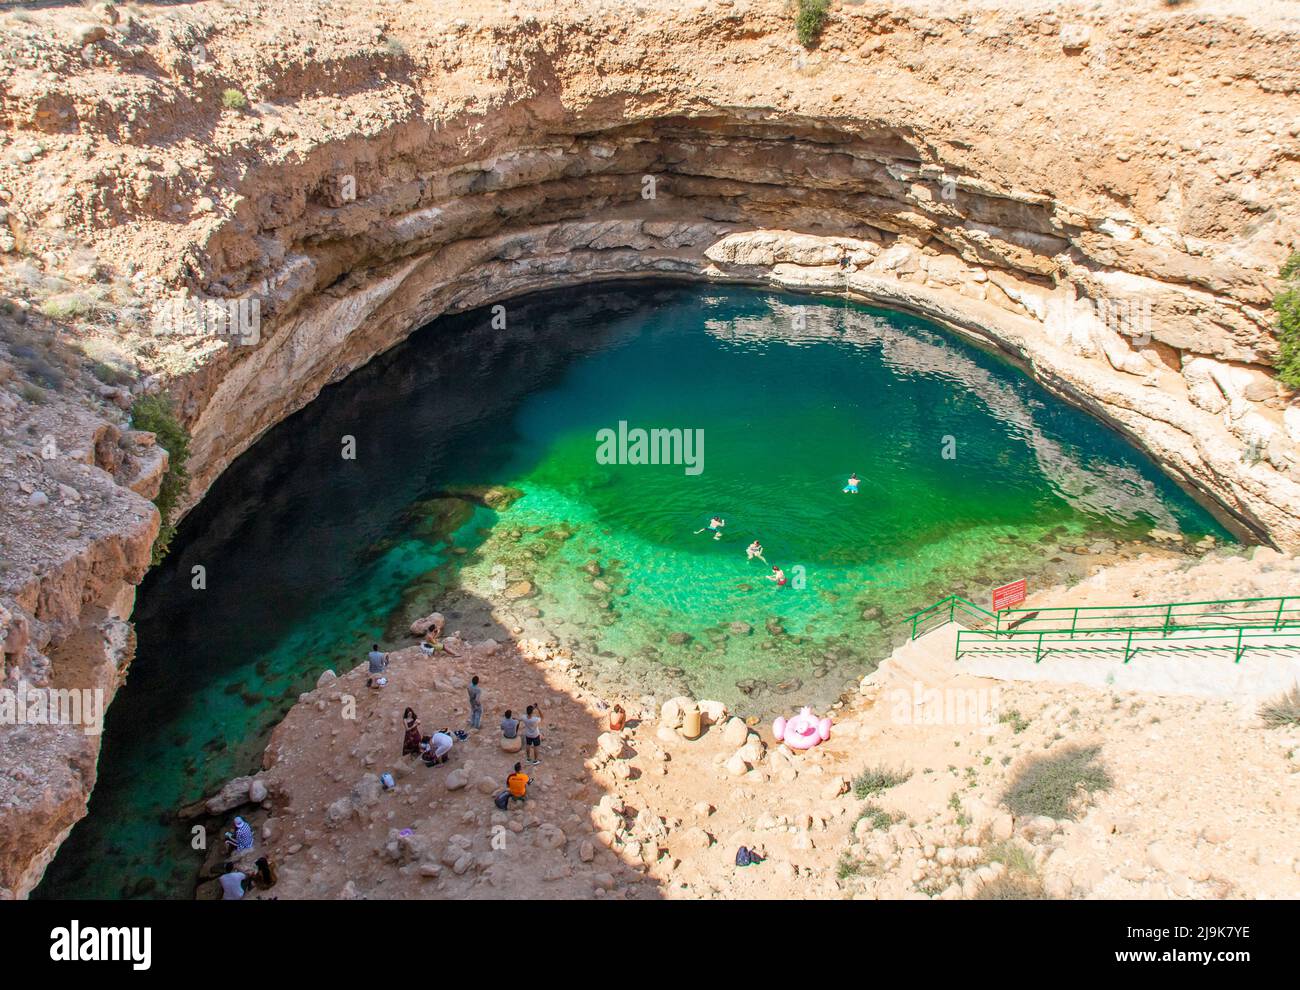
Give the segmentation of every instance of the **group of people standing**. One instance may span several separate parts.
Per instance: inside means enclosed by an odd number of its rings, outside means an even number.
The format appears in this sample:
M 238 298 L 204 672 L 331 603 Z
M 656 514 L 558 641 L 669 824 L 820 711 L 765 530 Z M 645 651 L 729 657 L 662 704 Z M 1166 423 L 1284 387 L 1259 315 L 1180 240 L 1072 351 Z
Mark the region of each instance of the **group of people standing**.
M 458 730 L 455 734 L 445 727 L 429 735 L 423 734 L 418 717 L 409 705 L 403 712 L 404 733 L 402 748 L 402 756 L 416 755 L 428 766 L 436 766 L 447 762 L 458 735 L 463 739 L 468 735 Z M 516 718 L 511 709 L 505 710 L 500 726 L 504 749 L 517 751 L 518 746 L 512 747 L 506 744 L 522 737 L 525 759 L 531 765 L 540 764 L 540 756 L 542 712 L 539 704 L 527 705 L 523 718 Z M 470 709 L 469 728 L 481 730 L 483 711 L 480 677 L 473 675 L 467 688 Z

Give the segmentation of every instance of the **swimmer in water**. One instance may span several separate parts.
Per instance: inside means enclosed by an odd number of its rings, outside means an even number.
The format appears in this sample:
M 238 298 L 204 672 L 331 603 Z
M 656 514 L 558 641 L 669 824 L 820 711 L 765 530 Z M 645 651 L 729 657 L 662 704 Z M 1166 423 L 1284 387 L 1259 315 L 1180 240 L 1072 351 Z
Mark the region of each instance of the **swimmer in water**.
M 746 549 L 747 556 L 747 560 L 751 561 L 756 558 L 760 559 L 765 563 L 767 563 L 762 551 L 762 546 L 758 540 L 754 540 Z
M 722 533 L 722 529 L 725 525 L 725 520 L 717 516 L 711 518 L 708 526 L 695 531 L 696 534 L 703 533 L 706 529 L 714 534 L 714 540 L 720 540 Z
M 768 580 L 774 581 L 778 588 L 785 586 L 787 579 L 782 569 L 776 565 L 772 565 L 772 574 L 768 575 Z
M 860 479 L 854 473 L 849 476 L 846 486 L 841 490 L 845 493 L 858 494 L 859 492 Z

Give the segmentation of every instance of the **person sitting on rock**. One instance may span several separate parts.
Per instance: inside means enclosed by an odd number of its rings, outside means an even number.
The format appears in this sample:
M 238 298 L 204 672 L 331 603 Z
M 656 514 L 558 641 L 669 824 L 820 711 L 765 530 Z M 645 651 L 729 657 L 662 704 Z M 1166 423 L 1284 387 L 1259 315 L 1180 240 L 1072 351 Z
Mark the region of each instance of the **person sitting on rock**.
M 225 833 L 224 840 L 228 852 L 241 852 L 254 848 L 254 838 L 251 826 L 241 817 L 235 816 L 234 821 L 234 831 Z
M 506 782 L 507 788 L 510 795 L 510 802 L 526 803 L 527 787 L 530 777 L 522 771 L 522 763 L 517 762 L 514 766 L 514 772 L 509 775 Z
M 403 714 L 405 729 L 402 751 L 403 756 L 419 754 L 422 735 L 417 717 L 412 708 L 407 707 Z
M 515 739 L 518 735 L 521 721 L 514 718 L 511 710 L 506 710 L 500 724 L 504 739 Z
M 506 710 L 500 724 L 502 735 L 499 747 L 505 752 L 517 753 L 522 749 L 523 741 L 520 731 L 522 724 L 521 720 L 514 718 L 511 710 Z
M 372 644 L 372 648 L 368 656 L 368 668 L 370 675 L 374 676 L 382 674 L 388 667 L 390 654 L 379 651 L 378 644 Z

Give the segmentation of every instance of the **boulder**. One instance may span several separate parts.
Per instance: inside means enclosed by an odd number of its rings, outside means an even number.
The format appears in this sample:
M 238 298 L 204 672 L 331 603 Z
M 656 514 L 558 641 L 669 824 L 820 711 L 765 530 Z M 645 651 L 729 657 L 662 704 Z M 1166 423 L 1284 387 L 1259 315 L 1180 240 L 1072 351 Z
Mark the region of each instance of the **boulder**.
M 723 765 L 724 770 L 729 774 L 733 776 L 742 776 L 748 772 L 750 767 L 738 752 L 728 759 Z
M 246 776 L 233 779 L 228 782 L 214 795 L 207 799 L 204 806 L 208 814 L 217 816 L 251 801 L 249 795 L 253 777 Z
M 744 745 L 749 735 L 749 728 L 744 721 L 733 716 L 727 722 L 723 730 L 723 742 L 729 749 L 737 749 Z
M 422 637 L 431 633 L 436 637 L 441 636 L 445 625 L 445 618 L 440 612 L 434 612 L 410 624 L 410 631 L 412 635 Z
M 379 777 L 374 774 L 366 774 L 353 788 L 350 795 L 350 799 L 353 805 L 358 808 L 368 808 L 378 803 L 383 792 L 383 786 Z
M 543 848 L 559 850 L 564 848 L 567 842 L 567 835 L 557 826 L 548 822 L 538 829 L 538 842 Z
M 682 724 L 686 712 L 698 709 L 695 700 L 685 696 L 678 696 L 667 701 L 661 706 L 660 719 L 662 723 L 673 729 L 679 728 Z
M 333 802 L 327 807 L 325 815 L 327 826 L 335 828 L 345 822 L 353 814 L 353 806 L 349 798 L 343 797 Z
M 704 724 L 709 725 L 721 724 L 727 720 L 728 714 L 728 708 L 723 702 L 705 700 L 697 702 Z
M 696 826 L 684 830 L 679 837 L 685 847 L 692 849 L 708 849 L 714 842 L 713 837 L 703 828 Z

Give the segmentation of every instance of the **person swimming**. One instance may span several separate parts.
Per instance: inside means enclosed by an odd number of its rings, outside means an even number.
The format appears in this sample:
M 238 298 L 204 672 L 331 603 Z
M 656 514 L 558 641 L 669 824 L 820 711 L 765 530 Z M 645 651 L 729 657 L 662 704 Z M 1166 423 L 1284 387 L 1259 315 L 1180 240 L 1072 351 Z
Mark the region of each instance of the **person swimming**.
M 756 539 L 746 548 L 747 560 L 751 561 L 756 558 L 762 560 L 766 563 L 761 543 Z
M 725 520 L 718 516 L 715 516 L 710 519 L 708 526 L 695 531 L 696 534 L 703 533 L 706 529 L 714 534 L 714 540 L 721 539 L 722 529 L 725 525 Z
M 781 568 L 776 565 L 772 565 L 772 574 L 768 575 L 768 580 L 775 582 L 778 588 L 785 586 L 787 582 L 786 576 Z
M 844 493 L 859 494 L 860 479 L 853 472 L 848 479 L 846 485 L 842 490 Z

